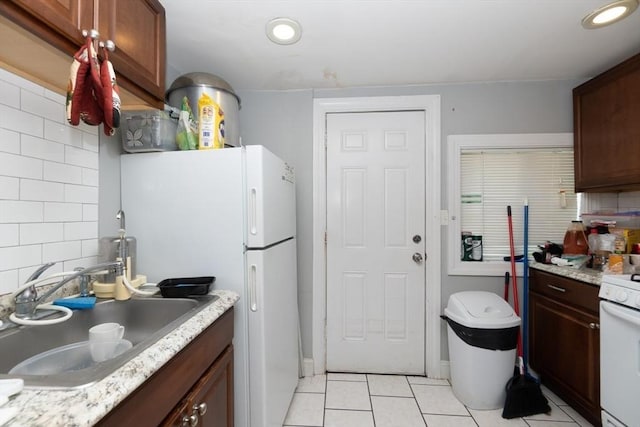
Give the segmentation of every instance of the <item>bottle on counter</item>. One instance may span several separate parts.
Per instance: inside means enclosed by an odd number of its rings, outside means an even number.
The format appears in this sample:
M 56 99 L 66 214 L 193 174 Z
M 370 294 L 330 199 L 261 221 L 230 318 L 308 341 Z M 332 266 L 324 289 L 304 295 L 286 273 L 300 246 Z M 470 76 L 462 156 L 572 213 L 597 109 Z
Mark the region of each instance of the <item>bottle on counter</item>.
M 572 255 L 585 255 L 589 252 L 589 247 L 583 224 L 578 220 L 573 220 L 569 226 L 565 234 L 563 242 L 563 254 Z
M 600 249 L 599 247 L 599 243 L 598 230 L 595 228 L 591 228 L 588 240 L 589 253 L 593 255 L 594 254 Z

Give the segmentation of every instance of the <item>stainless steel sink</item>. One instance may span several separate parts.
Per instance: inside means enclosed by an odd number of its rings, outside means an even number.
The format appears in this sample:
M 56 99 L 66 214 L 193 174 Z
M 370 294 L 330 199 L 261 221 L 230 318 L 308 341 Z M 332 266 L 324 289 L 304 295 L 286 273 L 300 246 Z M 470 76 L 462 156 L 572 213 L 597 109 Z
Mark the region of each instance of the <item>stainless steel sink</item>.
M 131 299 L 126 301 L 104 300 L 97 303 L 93 309 L 74 311 L 73 316 L 67 321 L 53 325 L 12 327 L 0 332 L 0 379 L 20 377 L 24 379 L 26 387 L 41 388 L 72 388 L 86 386 L 102 379 L 147 348 L 219 297 L 212 295 L 206 295 L 195 298 L 162 298 L 158 297 Z M 9 371 L 21 362 L 31 357 L 52 349 L 74 343 L 88 340 L 88 331 L 92 326 L 106 322 L 117 322 L 125 326 L 124 339 L 131 341 L 133 348 L 112 359 L 82 369 L 67 371 L 49 375 L 8 375 Z

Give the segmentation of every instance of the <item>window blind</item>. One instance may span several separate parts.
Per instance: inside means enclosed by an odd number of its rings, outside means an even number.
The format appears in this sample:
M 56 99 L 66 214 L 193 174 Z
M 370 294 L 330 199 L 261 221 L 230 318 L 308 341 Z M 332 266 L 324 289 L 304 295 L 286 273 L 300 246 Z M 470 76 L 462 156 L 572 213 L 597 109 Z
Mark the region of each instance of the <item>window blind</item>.
M 523 253 L 523 208 L 525 197 L 529 205 L 529 254 L 537 249 L 537 245 L 549 240 L 560 244 L 571 220 L 576 219 L 578 198 L 574 192 L 573 150 L 564 148 L 536 148 L 532 149 L 498 148 L 499 149 L 463 150 L 460 156 L 461 231 L 483 236 L 483 261 L 500 261 L 509 254 L 507 206 L 511 205 L 516 255 Z

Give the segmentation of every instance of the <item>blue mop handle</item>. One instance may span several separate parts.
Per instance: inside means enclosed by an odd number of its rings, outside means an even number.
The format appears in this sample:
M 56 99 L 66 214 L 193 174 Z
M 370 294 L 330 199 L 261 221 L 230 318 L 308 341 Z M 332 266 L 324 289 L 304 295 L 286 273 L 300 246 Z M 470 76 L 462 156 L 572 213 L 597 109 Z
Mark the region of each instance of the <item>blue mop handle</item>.
M 525 374 L 528 369 L 528 232 L 529 212 L 528 199 L 525 199 L 524 204 L 524 240 L 523 244 L 524 248 L 523 267 L 523 316 L 522 320 L 523 326 L 522 330 L 523 332 L 523 359 Z

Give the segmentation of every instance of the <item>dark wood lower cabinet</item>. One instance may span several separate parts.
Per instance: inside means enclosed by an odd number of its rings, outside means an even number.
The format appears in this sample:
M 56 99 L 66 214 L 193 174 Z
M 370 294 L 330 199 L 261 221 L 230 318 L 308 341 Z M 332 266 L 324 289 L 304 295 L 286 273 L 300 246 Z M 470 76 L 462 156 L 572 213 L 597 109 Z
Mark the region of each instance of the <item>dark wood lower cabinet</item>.
M 233 383 L 233 308 L 231 308 L 206 329 L 100 421 L 97 426 L 173 426 L 192 425 L 222 427 L 233 427 L 234 420 Z
M 161 425 L 168 427 L 180 427 L 186 425 L 196 425 L 211 427 L 233 427 L 233 350 L 230 346 L 210 369 L 203 376 L 184 400 L 165 420 Z
M 531 367 L 540 375 L 542 383 L 572 407 L 591 423 L 597 426 L 601 426 L 600 411 L 600 395 L 598 287 L 585 283 L 532 269 L 531 274 L 529 301 L 529 346 Z

